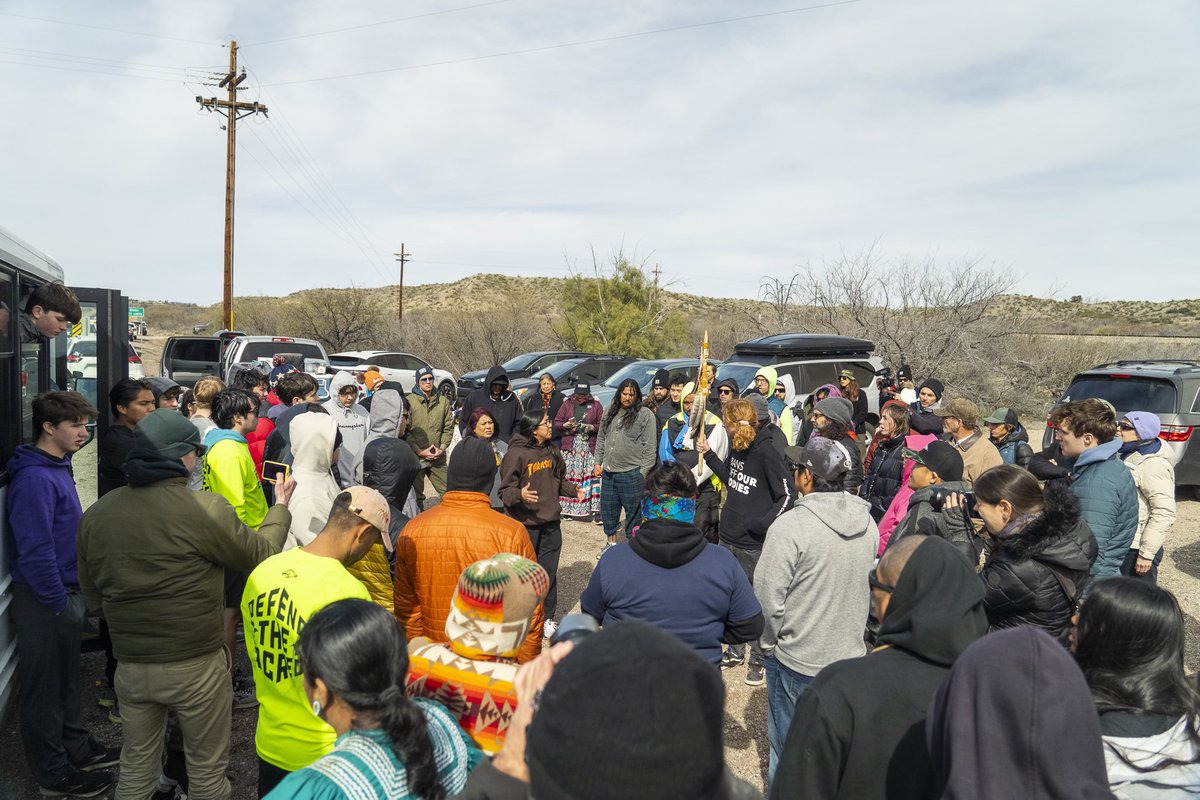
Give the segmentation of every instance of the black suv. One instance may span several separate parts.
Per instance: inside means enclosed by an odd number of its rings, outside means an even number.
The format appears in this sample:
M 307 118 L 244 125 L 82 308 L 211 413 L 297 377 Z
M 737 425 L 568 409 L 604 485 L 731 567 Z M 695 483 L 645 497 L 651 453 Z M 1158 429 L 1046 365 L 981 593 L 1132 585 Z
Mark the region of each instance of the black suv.
M 502 364 L 508 375 L 510 381 L 536 374 L 553 364 L 564 359 L 595 355 L 591 353 L 572 351 L 537 351 L 521 354 L 510 359 Z M 457 398 L 463 399 L 474 390 L 482 388 L 488 369 L 462 373 L 457 382 Z
M 571 393 L 576 382 L 587 382 L 594 388 L 627 365 L 635 361 L 632 357 L 615 355 L 595 355 L 564 359 L 547 367 L 538 369 L 527 378 L 511 380 L 510 387 L 523 403 L 530 393 L 537 394 L 540 376 L 545 373 L 551 374 L 555 379 L 559 391 L 565 394 Z
M 1176 486 L 1200 486 L 1200 448 L 1192 447 L 1192 437 L 1200 422 L 1200 361 L 1180 360 L 1125 360 L 1096 366 L 1075 376 L 1055 407 L 1063 403 L 1090 398 L 1105 399 L 1115 407 L 1118 416 L 1135 411 L 1155 413 L 1162 422 L 1161 438 L 1175 465 Z M 1053 444 L 1055 431 L 1048 423 L 1043 440 L 1043 449 Z

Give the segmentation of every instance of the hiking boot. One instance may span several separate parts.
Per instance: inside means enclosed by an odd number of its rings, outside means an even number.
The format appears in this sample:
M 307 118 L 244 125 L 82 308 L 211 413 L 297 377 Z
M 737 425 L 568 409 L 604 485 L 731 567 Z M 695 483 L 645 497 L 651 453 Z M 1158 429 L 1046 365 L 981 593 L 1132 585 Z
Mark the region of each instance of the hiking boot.
M 750 664 L 744 681 L 747 686 L 762 686 L 765 682 L 764 667 L 760 664 Z
M 546 639 L 551 639 L 555 634 L 559 624 L 554 620 L 551 619 L 544 622 L 543 633 L 543 637 Z
M 96 744 L 84 759 L 74 765 L 79 771 L 88 772 L 119 765 L 121 751 L 120 748 L 109 748 Z
M 102 687 L 98 689 L 98 695 L 97 702 L 98 706 L 105 708 L 113 708 L 117 702 L 114 690 L 110 688 Z
M 75 771 L 49 785 L 39 785 L 39 792 L 43 797 L 58 798 L 88 798 L 95 797 L 107 791 L 114 783 L 113 775 L 107 772 L 89 773 Z
M 119 702 L 114 702 L 114 704 L 110 707 L 107 715 L 110 722 L 116 724 L 122 724 L 123 720 L 120 713 Z
M 737 654 L 731 650 L 726 650 L 723 654 L 720 663 L 722 670 L 739 666 L 743 663 L 743 656 Z

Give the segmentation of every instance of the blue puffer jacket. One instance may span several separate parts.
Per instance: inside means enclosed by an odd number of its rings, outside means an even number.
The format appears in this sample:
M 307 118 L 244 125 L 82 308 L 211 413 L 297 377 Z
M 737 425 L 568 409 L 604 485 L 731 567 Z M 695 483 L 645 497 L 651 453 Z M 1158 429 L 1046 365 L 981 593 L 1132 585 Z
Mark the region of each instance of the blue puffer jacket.
M 1079 500 L 1083 517 L 1094 534 L 1099 551 L 1090 571 L 1094 578 L 1117 576 L 1136 532 L 1138 519 L 1137 491 L 1129 471 L 1117 454 L 1122 443 L 1118 438 L 1083 452 L 1076 460 L 1071 472 L 1072 487 Z

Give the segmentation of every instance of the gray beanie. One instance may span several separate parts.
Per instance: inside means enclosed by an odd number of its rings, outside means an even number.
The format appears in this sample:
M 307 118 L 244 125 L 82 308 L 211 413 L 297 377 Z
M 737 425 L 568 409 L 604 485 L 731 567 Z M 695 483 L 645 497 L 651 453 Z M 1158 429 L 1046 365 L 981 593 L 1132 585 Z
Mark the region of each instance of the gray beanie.
M 769 409 L 766 397 L 756 392 L 746 398 L 754 408 L 757 420 L 760 424 L 768 422 L 770 419 Z
M 828 418 L 845 426 L 850 426 L 852 423 L 853 405 L 850 401 L 840 397 L 829 397 L 815 404 L 814 409 Z

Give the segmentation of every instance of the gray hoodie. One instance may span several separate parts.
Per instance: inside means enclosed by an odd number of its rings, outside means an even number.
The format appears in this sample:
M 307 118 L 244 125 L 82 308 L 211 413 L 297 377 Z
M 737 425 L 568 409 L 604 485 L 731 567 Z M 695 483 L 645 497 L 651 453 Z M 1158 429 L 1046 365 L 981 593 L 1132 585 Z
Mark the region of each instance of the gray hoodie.
M 329 386 L 330 399 L 322 405 L 336 421 L 342 437 L 339 459 L 337 464 L 338 482 L 343 488 L 355 485 L 354 468 L 360 457 L 365 443 L 369 418 L 368 412 L 355 401 L 349 408 L 342 406 L 337 395 L 344 386 L 355 385 L 355 378 L 344 370 L 336 373 Z
M 398 438 L 405 402 L 400 393 L 393 389 L 381 389 L 372 394 L 369 415 L 369 425 L 363 445 L 355 455 L 353 467 L 354 484 L 362 484 L 363 461 L 366 445 L 377 439 L 386 438 Z
M 781 664 L 796 672 L 811 677 L 833 661 L 862 656 L 866 649 L 862 638 L 870 604 L 867 574 L 873 567 L 879 536 L 868 502 L 844 492 L 807 494 L 770 526 L 754 575 L 754 590 L 764 611 L 765 625 L 760 641 L 764 655 L 774 655 Z

